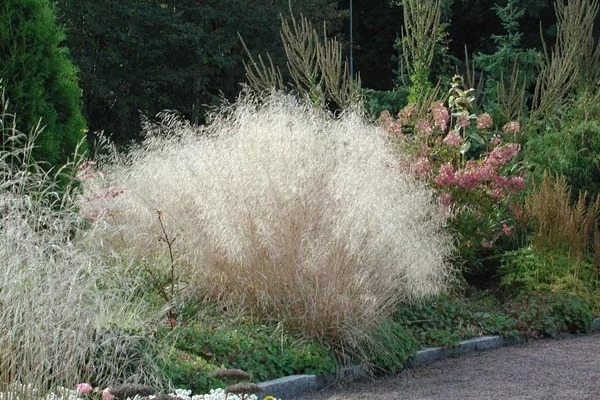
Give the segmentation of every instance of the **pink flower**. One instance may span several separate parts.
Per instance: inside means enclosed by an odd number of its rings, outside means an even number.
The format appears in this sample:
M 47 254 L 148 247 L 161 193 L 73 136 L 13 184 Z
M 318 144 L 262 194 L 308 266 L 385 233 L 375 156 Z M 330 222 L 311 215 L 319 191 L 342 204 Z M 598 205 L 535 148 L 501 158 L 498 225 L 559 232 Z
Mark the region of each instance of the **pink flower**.
M 398 120 L 394 120 L 396 121 L 393 121 L 388 125 L 386 129 L 388 133 L 389 133 L 396 136 L 400 136 L 402 133 L 402 127 Z
M 494 147 L 498 146 L 501 142 L 501 140 L 500 136 L 495 134 L 492 138 L 490 142 Z
M 477 129 L 485 130 L 491 128 L 493 125 L 493 121 L 490 115 L 486 112 L 477 117 L 476 125 Z
M 525 187 L 525 182 L 523 178 L 524 177 L 511 177 L 506 183 L 506 185 L 510 191 L 517 192 L 523 190 Z
M 382 122 L 384 122 L 389 120 L 392 118 L 391 114 L 388 110 L 384 110 L 380 113 L 379 117 L 379 121 Z
M 110 392 L 110 388 L 107 388 L 103 390 L 102 395 L 103 399 L 106 400 L 112 400 L 114 399 L 114 395 L 111 393 Z
M 475 172 L 479 181 L 488 181 L 493 180 L 494 174 L 495 176 L 496 171 L 493 167 L 488 165 L 483 164 L 478 166 L 477 167 L 475 171 Z
M 450 186 L 456 182 L 456 178 L 453 165 L 449 163 L 446 163 L 441 166 L 439 171 L 439 175 L 434 178 L 434 182 L 439 186 L 446 187 Z
M 419 120 L 415 126 L 415 130 L 420 134 L 424 136 L 428 136 L 432 134 L 433 131 L 429 123 L 429 121 L 425 120 Z
M 378 120 L 379 125 L 381 125 L 386 131 L 389 127 L 393 121 L 393 117 L 392 119 L 390 112 L 387 110 L 385 110 L 380 113 Z
M 463 113 L 458 116 L 456 124 L 458 127 L 463 128 L 467 127 L 470 125 L 470 121 L 469 117 L 467 113 Z
M 490 195 L 491 195 L 492 198 L 500 199 L 504 196 L 504 192 L 502 187 L 497 187 L 492 190 Z
M 459 186 L 465 189 L 470 189 L 476 186 L 480 183 L 476 174 L 471 170 L 464 170 L 456 174 L 456 180 Z
M 444 105 L 442 101 L 432 103 L 431 109 L 433 116 L 434 122 L 434 126 L 439 128 L 444 132 L 447 128 L 448 124 L 450 120 L 450 115 L 448 109 Z
M 495 167 L 501 166 L 513 158 L 520 150 L 520 145 L 515 143 L 508 143 L 508 144 L 500 146 L 494 148 L 484 160 L 483 163 L 490 166 Z
M 508 179 L 505 177 L 501 175 L 498 175 L 494 176 L 494 181 L 495 187 L 500 188 L 504 188 L 508 183 Z
M 509 226 L 504 223 L 502 225 L 502 229 L 503 233 L 507 236 L 510 236 L 512 234 L 513 230 L 513 228 Z
M 502 131 L 506 134 L 510 134 L 515 135 L 520 132 L 520 125 L 518 121 L 511 121 L 507 123 L 502 127 Z
M 446 207 L 450 207 L 454 203 L 452 197 L 450 193 L 443 193 L 439 195 L 439 201 L 442 206 Z
M 76 385 L 77 392 L 78 391 L 83 395 L 87 394 L 93 390 L 92 386 L 87 383 L 80 383 Z
M 400 122 L 392 117 L 389 111 L 385 110 L 380 113 L 378 120 L 379 125 L 387 132 L 390 134 L 399 136 L 402 132 L 402 128 Z
M 398 113 L 398 118 L 402 126 L 403 125 L 407 125 L 412 117 L 413 115 L 417 110 L 416 106 L 412 104 L 410 104 L 406 106 Z
M 415 161 L 412 170 L 415 175 L 420 176 L 426 175 L 431 172 L 432 168 L 428 158 L 426 157 L 418 157 Z
M 456 130 L 451 130 L 443 140 L 443 143 L 450 147 L 456 147 L 460 146 L 463 142 L 463 140 Z
M 96 162 L 91 160 L 84 160 L 77 168 L 81 170 L 92 169 L 90 168 L 96 165 Z

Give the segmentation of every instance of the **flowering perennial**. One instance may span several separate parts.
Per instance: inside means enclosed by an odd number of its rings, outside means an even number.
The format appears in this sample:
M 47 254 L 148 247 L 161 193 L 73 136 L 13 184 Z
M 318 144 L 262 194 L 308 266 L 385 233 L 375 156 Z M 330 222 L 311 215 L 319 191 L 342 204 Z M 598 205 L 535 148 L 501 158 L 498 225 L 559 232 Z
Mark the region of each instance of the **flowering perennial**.
M 471 107 L 459 107 L 456 102 L 459 96 L 450 102 L 451 114 L 442 101 L 433 102 L 429 108 L 429 117 L 415 121 L 411 119 L 416 107 L 410 105 L 401 110 L 395 120 L 390 113 L 383 113 L 380 117 L 380 123 L 389 133 L 394 126 L 395 137 L 415 156 L 410 169 L 414 175 L 431 183 L 439 191 L 439 203 L 445 207 L 453 207 L 455 218 L 464 213 L 473 215 L 474 220 L 484 223 L 484 215 L 507 215 L 508 206 L 511 196 L 523 190 L 525 186 L 524 178 L 505 167 L 515 160 L 521 148 L 519 144 L 509 140 L 521 131 L 519 121 L 510 121 L 502 127 L 501 132 L 493 129 L 494 121 L 488 113 L 477 115 L 470 113 Z M 510 236 L 514 231 L 505 219 L 500 221 L 487 221 L 489 228 L 475 227 L 471 228 L 480 238 L 467 238 L 464 234 L 463 246 L 471 248 L 474 242 L 485 248 L 491 247 L 496 239 L 503 235 Z M 410 129 L 410 124 L 414 124 L 414 129 Z M 409 137 L 411 131 L 417 133 Z
M 493 121 L 491 117 L 488 113 L 483 113 L 477 117 L 476 124 L 477 129 L 481 130 L 485 130 L 489 129 L 493 127 Z
M 434 126 L 438 128 L 442 131 L 446 130 L 450 121 L 450 114 L 448 110 L 444 105 L 443 101 L 439 101 L 433 103 L 431 107 L 432 117 L 433 115 Z
M 515 135 L 519 133 L 520 131 L 520 125 L 518 121 L 510 121 L 503 126 L 502 129 L 503 132 L 508 135 Z
M 443 143 L 451 147 L 456 147 L 460 146 L 463 142 L 463 140 L 459 133 L 455 130 L 451 130 L 444 139 Z

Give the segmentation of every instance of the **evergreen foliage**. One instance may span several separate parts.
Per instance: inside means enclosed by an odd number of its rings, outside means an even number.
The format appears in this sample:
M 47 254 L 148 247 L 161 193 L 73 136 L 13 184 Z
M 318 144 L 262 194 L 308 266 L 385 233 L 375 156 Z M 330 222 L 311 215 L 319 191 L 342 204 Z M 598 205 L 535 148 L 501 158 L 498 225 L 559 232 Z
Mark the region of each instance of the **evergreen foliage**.
M 153 116 L 165 109 L 177 110 L 195 124 L 202 123 L 207 106 L 217 105 L 223 96 L 231 100 L 238 94 L 241 82 L 245 82 L 243 62 L 245 53 L 238 34 L 243 37 L 249 49 L 256 52 L 272 54 L 275 65 L 280 65 L 285 58 L 279 37 L 279 14 L 289 11 L 288 0 L 260 0 L 249 3 L 241 0 L 175 1 L 137 0 L 97 0 L 90 2 L 60 0 L 56 3 L 61 11 L 61 20 L 69 29 L 69 46 L 80 69 L 85 103 L 85 112 L 92 132 L 103 130 L 119 145 L 141 139 L 140 115 Z M 338 32 L 342 16 L 332 0 L 291 1 L 293 12 L 302 13 L 319 27 L 326 21 L 329 32 Z
M 593 196 L 600 194 L 600 122 L 600 110 L 599 95 L 582 94 L 577 100 L 570 102 L 568 111 L 559 119 L 546 120 L 548 125 L 542 135 L 537 135 L 530 137 L 524 148 L 526 160 L 531 164 L 531 174 L 536 182 L 541 182 L 544 173 L 547 169 L 553 175 L 562 175 L 566 177 L 576 198 L 579 191 L 586 191 Z
M 477 53 L 473 59 L 474 64 L 486 74 L 485 99 L 486 110 L 499 122 L 507 122 L 512 119 L 519 117 L 518 113 L 524 108 L 527 97 L 526 93 L 536 81 L 537 55 L 535 49 L 523 49 L 520 45 L 523 34 L 519 30 L 519 20 L 525 13 L 525 9 L 518 7 L 519 0 L 509 0 L 504 8 L 496 4 L 493 8 L 500 20 L 505 33 L 500 35 L 492 33 L 491 38 L 495 46 L 495 52 L 491 54 Z M 507 97 L 519 97 L 513 108 L 507 98 Z
M 78 144 L 84 136 L 86 127 L 80 105 L 80 91 L 77 81 L 77 71 L 69 59 L 67 49 L 61 45 L 66 37 L 56 23 L 53 8 L 48 0 L 5 0 L 0 8 L 0 76 L 7 88 L 6 96 L 12 100 L 11 108 L 16 115 L 16 123 L 24 133 L 32 133 L 38 125 L 45 126 L 39 135 L 33 155 L 37 160 L 46 162 L 53 166 L 61 166 L 71 158 Z M 3 145 L 7 138 L 2 136 Z

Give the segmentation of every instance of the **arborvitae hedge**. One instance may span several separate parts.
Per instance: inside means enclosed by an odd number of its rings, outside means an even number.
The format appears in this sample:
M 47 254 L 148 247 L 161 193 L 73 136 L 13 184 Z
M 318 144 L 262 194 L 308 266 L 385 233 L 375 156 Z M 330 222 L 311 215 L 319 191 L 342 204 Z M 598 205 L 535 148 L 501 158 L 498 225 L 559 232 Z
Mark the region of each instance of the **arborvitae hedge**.
M 16 114 L 16 124 L 22 132 L 30 133 L 41 120 L 41 126 L 45 126 L 36 141 L 37 148 L 33 155 L 39 160 L 47 162 L 52 166 L 59 166 L 65 163 L 72 155 L 77 143 L 85 136 L 86 124 L 81 112 L 81 93 L 77 80 L 77 70 L 68 57 L 68 50 L 60 45 L 66 37 L 57 24 L 54 11 L 49 0 L 3 0 L 0 6 L 0 78 L 6 91 L 6 96 L 11 102 L 10 108 Z

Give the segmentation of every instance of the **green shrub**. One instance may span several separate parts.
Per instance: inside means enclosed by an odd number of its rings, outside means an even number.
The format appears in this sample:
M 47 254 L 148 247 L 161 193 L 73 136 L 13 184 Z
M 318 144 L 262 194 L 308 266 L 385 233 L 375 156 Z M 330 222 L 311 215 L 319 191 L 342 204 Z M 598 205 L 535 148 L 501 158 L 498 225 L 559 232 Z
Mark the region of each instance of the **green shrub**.
M 564 175 L 569 183 L 574 201 L 580 191 L 585 191 L 593 198 L 600 193 L 600 123 L 600 103 L 597 95 L 584 94 L 567 104 L 562 118 L 556 118 L 547 124 L 542 134 L 530 136 L 524 148 L 524 156 L 531 165 L 532 174 L 537 182 L 541 182 L 545 171 L 549 171 L 551 175 Z
M 73 159 L 73 154 L 78 144 L 85 136 L 85 122 L 81 112 L 81 91 L 78 86 L 76 69 L 67 56 L 68 50 L 61 46 L 64 39 L 64 34 L 56 23 L 52 3 L 48 0 L 5 0 L 0 8 L 0 78 L 7 86 L 7 95 L 12 101 L 11 106 L 16 115 L 17 126 L 26 134 L 31 134 L 39 124 L 43 127 L 43 133 L 38 136 L 35 143 L 38 147 L 32 152 L 36 159 L 47 162 L 52 166 L 59 167 Z M 2 136 L 2 144 L 8 138 Z
M 557 318 L 561 324 L 561 330 L 571 333 L 590 333 L 594 317 L 593 319 L 592 312 L 590 306 L 580 297 L 566 293 L 560 293 L 553 307 L 553 311 Z
M 375 368 L 387 372 L 395 372 L 400 370 L 405 366 L 407 361 L 415 354 L 418 349 L 418 345 L 417 341 L 410 331 L 401 323 L 388 319 L 381 324 L 377 329 L 374 336 L 374 344 L 371 348 L 369 356 L 370 361 Z
M 454 346 L 461 340 L 488 334 L 510 335 L 514 333 L 514 321 L 502 312 L 499 306 L 495 305 L 491 307 L 487 304 L 483 307 L 464 298 L 457 297 L 439 296 L 440 297 L 402 304 L 394 316 L 395 320 L 405 325 L 417 339 L 419 347 L 434 346 Z
M 208 393 L 211 388 L 223 386 L 222 382 L 208 376 L 219 367 L 199 356 L 191 354 L 187 352 L 171 347 L 159 352 L 156 357 L 158 365 L 172 387 L 191 390 L 194 394 L 201 393 Z
M 537 294 L 521 296 L 518 300 L 512 303 L 511 308 L 511 313 L 517 322 L 517 329 L 527 337 L 538 338 L 546 336 L 556 337 L 559 332 L 559 328 L 556 319 L 551 313 L 551 305 L 546 303 L 547 299 L 547 294 L 537 293 Z
M 380 91 L 369 89 L 363 89 L 363 101 L 365 109 L 370 117 L 376 120 L 383 111 L 387 111 L 395 115 L 407 104 L 407 91 L 398 89 L 391 91 Z
M 559 251 L 543 250 L 532 245 L 504 253 L 502 266 L 500 267 L 501 277 L 500 281 L 502 289 L 510 296 L 516 296 L 522 293 L 541 291 L 568 291 L 580 296 L 591 303 L 596 284 L 593 278 L 593 267 L 591 263 L 585 260 L 578 259 L 566 252 Z
M 484 96 L 485 102 L 485 110 L 490 113 L 496 122 L 501 125 L 521 116 L 525 111 L 528 94 L 535 82 L 538 63 L 537 54 L 534 49 L 521 49 L 520 44 L 523 34 L 519 32 L 519 19 L 525 14 L 525 9 L 517 9 L 519 1 L 509 0 L 504 7 L 495 4 L 492 8 L 500 20 L 505 32 L 501 35 L 493 34 L 490 39 L 495 44 L 495 52 L 491 54 L 476 54 L 473 58 L 473 64 L 483 71 L 486 79 Z
M 315 342 L 305 341 L 299 341 L 281 332 L 274 332 L 273 327 L 240 321 L 225 320 L 205 318 L 197 322 L 192 322 L 185 326 L 178 326 L 168 335 L 174 339 L 174 347 L 178 350 L 186 353 L 193 357 L 200 357 L 212 364 L 232 368 L 242 369 L 250 374 L 254 381 L 263 381 L 293 374 L 313 374 L 325 376 L 335 372 L 337 364 L 335 358 L 331 352 Z
M 517 329 L 523 334 L 531 338 L 550 337 L 556 337 L 560 332 L 577 333 L 590 332 L 593 317 L 590 306 L 577 296 L 563 292 L 538 292 L 521 296 L 510 305 L 510 312 L 517 322 Z

